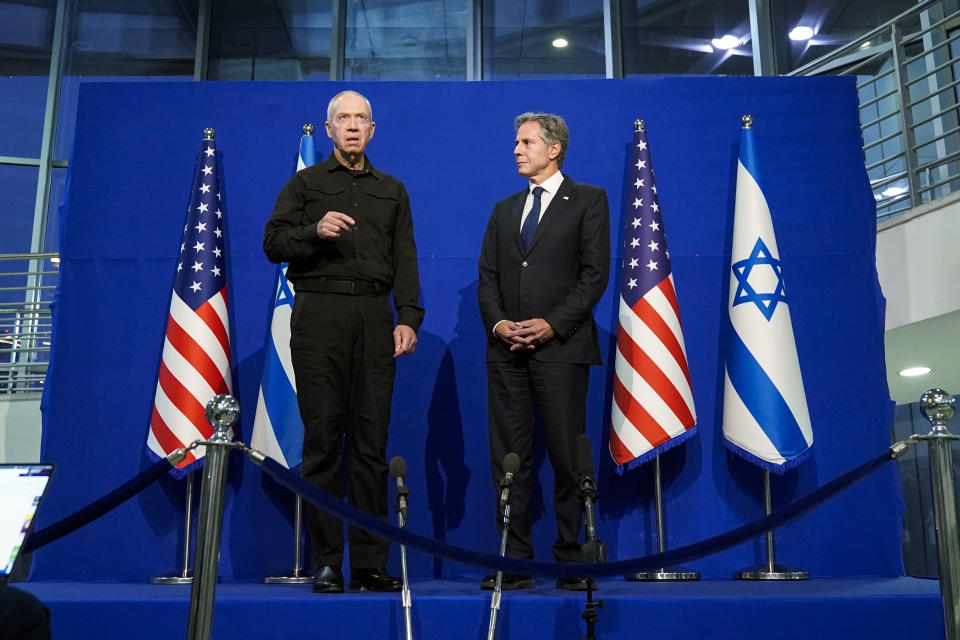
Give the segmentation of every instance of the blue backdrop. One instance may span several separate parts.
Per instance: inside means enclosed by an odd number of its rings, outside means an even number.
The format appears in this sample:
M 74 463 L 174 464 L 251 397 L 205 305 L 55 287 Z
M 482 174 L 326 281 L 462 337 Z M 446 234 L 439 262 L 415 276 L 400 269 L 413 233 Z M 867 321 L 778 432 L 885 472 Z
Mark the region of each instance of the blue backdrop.
M 646 119 L 684 326 L 700 434 L 662 458 L 668 548 L 689 543 L 762 516 L 762 472 L 725 451 L 720 428 L 723 364 L 718 355 L 724 328 L 740 115 L 752 112 L 767 195 L 777 232 L 815 437 L 812 460 L 772 482 L 776 507 L 876 454 L 890 443 L 891 410 L 883 364 L 883 300 L 876 278 L 874 204 L 863 167 L 854 78 L 665 78 L 616 81 L 352 84 L 372 100 L 376 134 L 368 150 L 375 165 L 405 181 L 412 199 L 426 314 L 416 353 L 399 361 L 389 453 L 406 457 L 412 494 L 411 529 L 457 544 L 494 552 L 498 546 L 488 459 L 483 331 L 476 305 L 476 261 L 492 203 L 524 187 L 512 164 L 513 116 L 527 110 L 550 110 L 566 117 L 573 135 L 564 173 L 607 189 L 611 205 L 611 285 L 596 310 L 606 364 L 591 371 L 588 429 L 600 470 L 599 532 L 616 560 L 656 551 L 651 464 L 617 477 L 607 450 L 624 183 L 633 119 Z M 183 222 L 203 127 L 214 127 L 222 164 L 236 389 L 241 405 L 240 438 L 250 440 L 275 271 L 261 253 L 262 231 L 276 194 L 293 171 L 302 123 L 315 122 L 320 156 L 331 149 L 321 127 L 328 99 L 348 84 L 302 83 L 86 84 L 81 88 L 69 199 L 61 230 L 61 281 L 45 408 L 44 457 L 60 465 L 38 525 L 42 526 L 99 496 L 147 465 L 144 449 Z M 183 521 L 183 484 L 168 478 L 100 520 L 36 553 L 34 579 L 135 580 L 177 568 Z M 901 574 L 899 543 L 901 499 L 892 465 L 778 534 L 778 559 L 807 569 L 815 576 L 873 576 Z M 290 569 L 292 498 L 239 456 L 233 458 L 223 538 L 222 574 L 225 579 L 254 579 Z M 705 577 L 724 577 L 764 559 L 758 540 L 695 563 Z M 552 478 L 539 440 L 541 518 L 535 523 L 537 556 L 547 560 L 555 532 L 551 503 Z M 477 575 L 482 571 L 413 554 L 410 567 L 414 577 Z

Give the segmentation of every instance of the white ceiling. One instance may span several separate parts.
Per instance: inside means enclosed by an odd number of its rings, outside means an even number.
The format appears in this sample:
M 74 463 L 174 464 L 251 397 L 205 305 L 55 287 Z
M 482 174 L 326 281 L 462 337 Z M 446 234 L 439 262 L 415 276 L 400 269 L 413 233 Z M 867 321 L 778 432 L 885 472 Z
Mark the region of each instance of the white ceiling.
M 896 328 L 885 333 L 886 364 L 888 383 L 891 397 L 899 404 L 917 402 L 924 391 L 930 388 L 939 387 L 953 394 L 960 394 L 960 310 Z M 931 373 L 922 376 L 908 378 L 898 375 L 898 371 L 908 367 L 921 365 L 931 367 Z

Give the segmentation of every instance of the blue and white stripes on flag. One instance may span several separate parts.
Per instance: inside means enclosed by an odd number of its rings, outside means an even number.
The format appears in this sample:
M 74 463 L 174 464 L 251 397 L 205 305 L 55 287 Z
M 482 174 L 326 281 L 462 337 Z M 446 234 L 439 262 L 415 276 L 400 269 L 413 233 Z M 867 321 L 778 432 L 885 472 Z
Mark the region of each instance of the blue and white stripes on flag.
M 745 116 L 741 136 L 737 176 L 728 309 L 731 328 L 726 360 L 723 420 L 723 432 L 728 447 L 737 454 L 771 472 L 781 473 L 799 464 L 808 456 L 813 437 L 797 353 L 786 288 L 769 208 L 763 193 L 763 180 L 758 167 L 751 117 Z
M 294 299 L 293 287 L 286 277 L 287 262 L 278 267 L 270 331 L 266 341 L 264 365 L 250 446 L 262 452 L 290 469 L 297 469 L 302 463 L 302 448 L 304 429 L 299 412 L 296 396 L 296 384 L 290 353 L 290 321 Z M 301 140 L 297 166 L 297 171 L 316 163 L 316 154 L 311 125 L 306 125 Z

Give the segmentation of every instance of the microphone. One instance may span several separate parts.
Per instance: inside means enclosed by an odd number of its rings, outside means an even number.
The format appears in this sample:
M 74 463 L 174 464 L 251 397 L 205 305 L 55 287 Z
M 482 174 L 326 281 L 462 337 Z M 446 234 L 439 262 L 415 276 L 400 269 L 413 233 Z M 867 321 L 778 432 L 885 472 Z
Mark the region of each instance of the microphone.
M 591 442 L 589 436 L 582 434 L 576 437 L 577 459 L 577 469 L 580 476 L 580 495 L 584 505 L 585 517 L 585 542 L 582 548 L 583 560 L 587 562 L 606 562 L 606 549 L 604 543 L 597 538 L 593 506 L 598 496 L 596 483 L 593 472 L 592 451 Z
M 398 521 L 399 527 L 404 528 L 407 520 L 407 497 L 410 491 L 404 484 L 404 480 L 407 470 L 406 462 L 401 456 L 394 456 L 389 462 L 389 473 L 395 479 L 397 490 L 397 505 Z M 404 612 L 405 632 L 405 640 L 412 640 L 412 601 L 409 587 L 405 546 L 400 544 L 402 579 L 402 607 Z
M 520 462 L 519 456 L 513 452 L 508 452 L 504 458 L 503 465 L 505 474 L 500 484 L 501 491 L 500 504 L 501 510 L 509 501 L 510 494 L 513 480 L 519 468 Z
M 409 490 L 404 484 L 404 480 L 407 470 L 405 460 L 399 456 L 394 456 L 389 463 L 389 471 L 391 476 L 395 479 L 397 488 L 397 512 L 400 516 L 401 520 L 401 527 L 407 519 L 407 497 L 409 494 Z

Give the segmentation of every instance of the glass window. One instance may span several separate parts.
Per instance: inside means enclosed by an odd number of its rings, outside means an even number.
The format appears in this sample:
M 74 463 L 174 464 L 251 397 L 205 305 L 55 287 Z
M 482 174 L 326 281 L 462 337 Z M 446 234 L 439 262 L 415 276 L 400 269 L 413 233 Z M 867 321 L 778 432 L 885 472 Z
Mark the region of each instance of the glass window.
M 605 56 L 602 0 L 574 0 L 517 2 L 513 0 L 486 0 L 483 4 L 483 79 L 534 78 L 570 78 L 605 77 Z
M 193 79 L 197 14 L 197 0 L 169 0 L 101 3 L 85 0 L 80 3 L 70 31 L 65 53 L 60 105 L 54 156 L 56 160 L 68 160 L 71 152 L 75 123 L 79 85 L 86 82 L 184 80 Z
M 777 72 L 783 74 L 799 67 L 864 34 L 917 4 L 916 0 L 850 0 L 840 3 L 817 0 L 771 0 L 771 13 Z M 793 32 L 799 27 L 806 28 Z
M 221 0 L 213 2 L 208 71 L 208 80 L 278 80 L 329 79 L 332 7 L 330 0 L 253 0 L 242 2 Z
M 623 0 L 621 7 L 621 23 L 623 38 L 624 74 L 628 76 L 642 74 L 704 74 L 753 75 L 753 65 L 748 4 L 746 0 L 723 0 L 715 2 L 679 2 L 671 3 L 648 0 Z
M 0 194 L 4 194 L 0 202 L 0 218 L 3 222 L 0 237 L 0 253 L 20 253 L 29 251 L 32 233 L 34 212 L 39 171 L 36 166 L 0 165 Z
M 55 22 L 55 1 L 50 0 L 28 3 L 0 3 L 0 88 L 0 155 L 35 158 L 40 156 L 53 27 Z
M 349 2 L 347 6 L 346 27 L 345 80 L 464 80 L 466 75 L 466 0 L 427 0 L 399 3 L 394 0 L 367 0 L 363 2 Z

